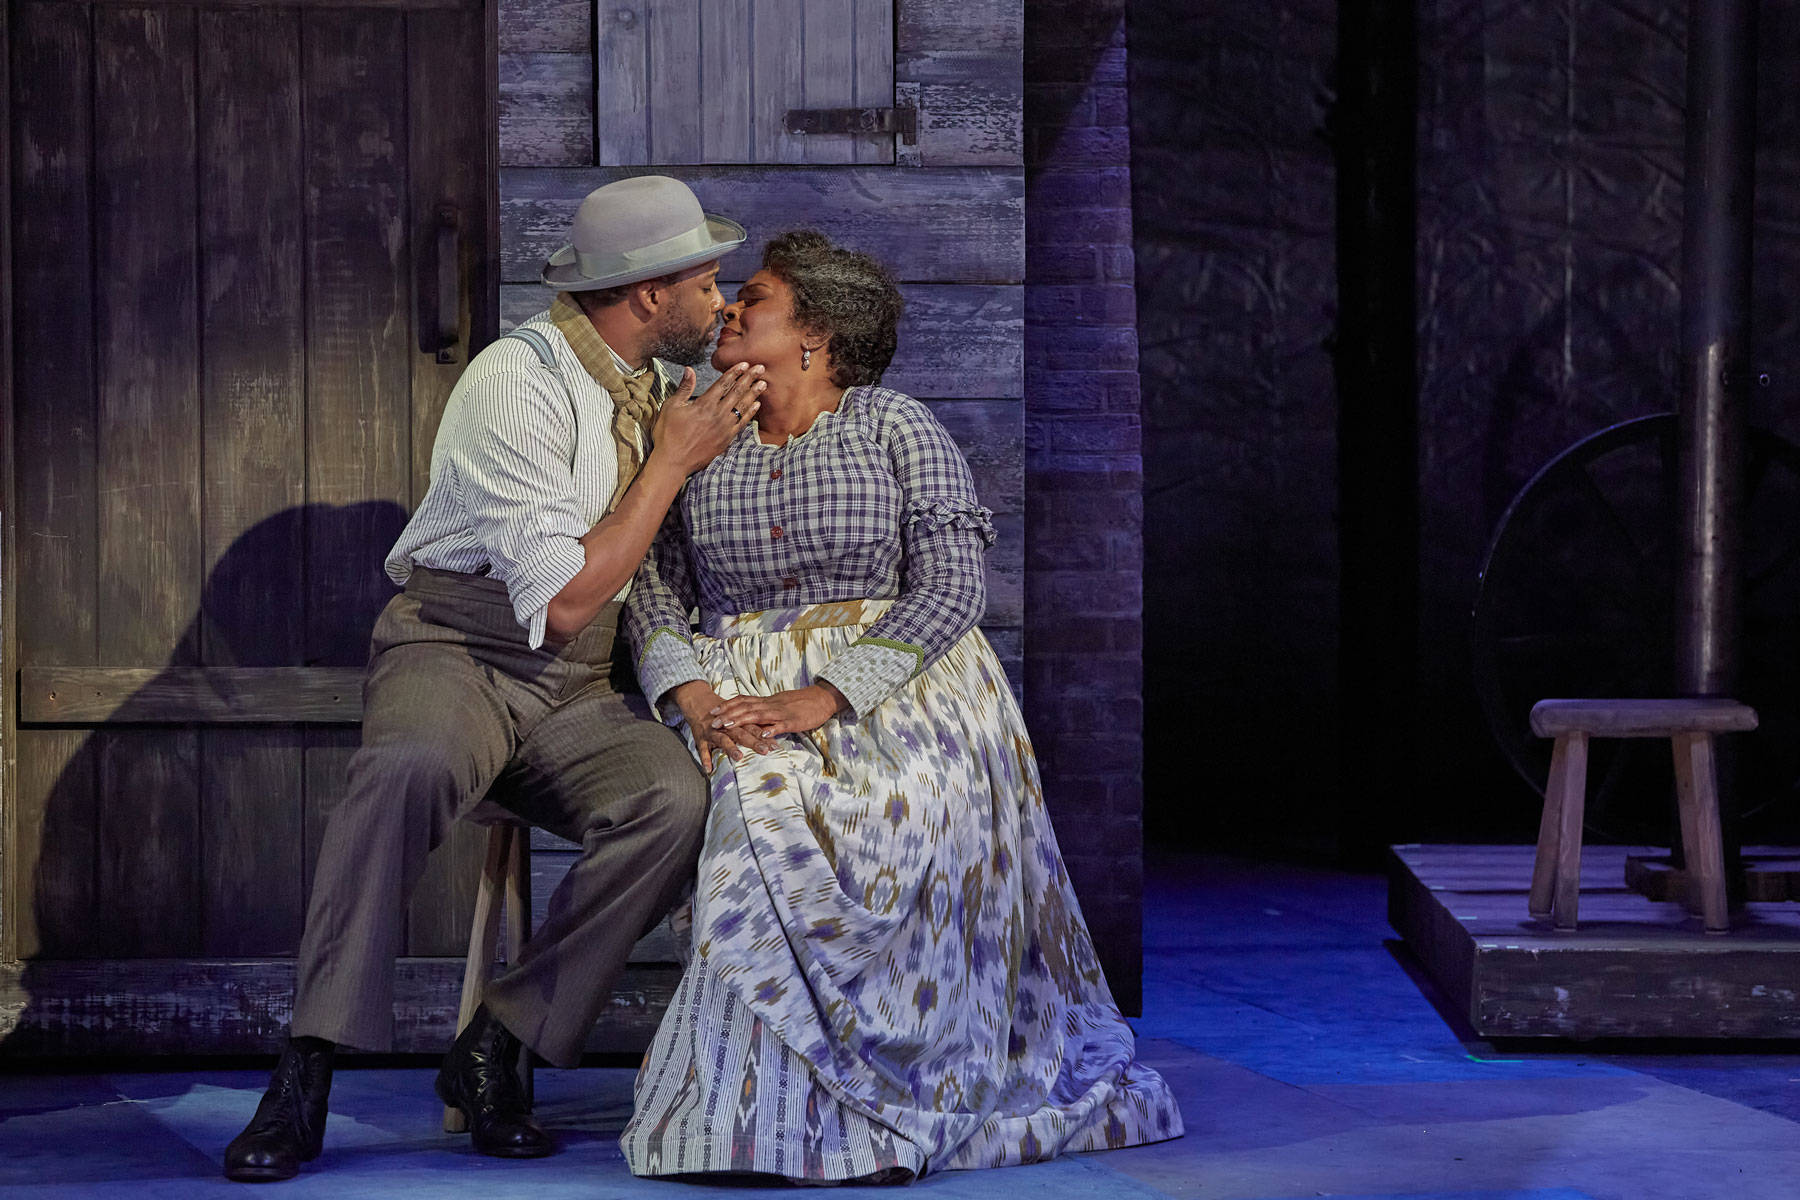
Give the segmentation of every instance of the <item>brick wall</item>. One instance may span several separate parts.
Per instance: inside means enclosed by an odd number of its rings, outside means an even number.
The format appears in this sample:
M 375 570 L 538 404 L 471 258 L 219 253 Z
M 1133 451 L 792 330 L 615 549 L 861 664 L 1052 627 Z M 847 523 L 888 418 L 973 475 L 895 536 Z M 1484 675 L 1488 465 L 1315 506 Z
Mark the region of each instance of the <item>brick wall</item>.
M 1123 0 L 1035 0 L 1027 6 L 1025 55 L 1027 210 L 1026 360 L 1026 708 L 1060 842 L 1115 995 L 1128 1014 L 1140 1005 L 1142 850 L 1142 487 Z

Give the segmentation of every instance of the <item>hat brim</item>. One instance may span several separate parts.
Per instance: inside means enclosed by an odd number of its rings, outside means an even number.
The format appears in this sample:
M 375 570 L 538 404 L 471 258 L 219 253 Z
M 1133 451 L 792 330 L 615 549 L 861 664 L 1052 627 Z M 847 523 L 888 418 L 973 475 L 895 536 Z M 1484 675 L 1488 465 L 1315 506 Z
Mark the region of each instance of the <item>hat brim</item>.
M 541 271 L 541 280 L 546 285 L 560 290 L 573 292 L 615 287 L 663 276 L 699 264 L 717 259 L 739 248 L 747 239 L 747 233 L 741 225 L 727 218 L 706 214 L 706 221 L 712 244 L 705 248 L 664 262 L 640 265 L 632 269 L 598 277 L 588 277 L 582 274 L 573 245 L 565 245 L 547 260 Z

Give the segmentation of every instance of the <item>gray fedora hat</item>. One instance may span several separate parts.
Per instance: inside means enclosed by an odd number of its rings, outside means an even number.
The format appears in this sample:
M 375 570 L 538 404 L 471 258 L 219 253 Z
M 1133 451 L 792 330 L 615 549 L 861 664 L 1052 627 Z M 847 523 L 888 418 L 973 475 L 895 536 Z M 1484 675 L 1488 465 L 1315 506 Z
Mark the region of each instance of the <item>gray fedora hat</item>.
M 580 205 L 572 224 L 569 244 L 557 251 L 542 267 L 541 278 L 545 284 L 563 291 L 582 291 L 619 286 L 656 277 L 719 258 L 740 246 L 748 238 L 745 229 L 734 221 L 705 213 L 690 189 L 682 181 L 662 175 L 643 175 L 615 181 L 591 192 Z

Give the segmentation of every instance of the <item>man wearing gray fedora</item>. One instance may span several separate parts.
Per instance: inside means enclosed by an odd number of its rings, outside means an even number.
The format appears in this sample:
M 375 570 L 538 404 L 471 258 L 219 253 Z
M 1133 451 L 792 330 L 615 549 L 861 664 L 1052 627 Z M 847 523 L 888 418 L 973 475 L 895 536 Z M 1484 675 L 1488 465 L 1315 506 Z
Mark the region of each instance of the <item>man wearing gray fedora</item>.
M 463 1110 L 477 1151 L 512 1158 L 550 1154 L 555 1144 L 533 1118 L 516 1070 L 522 1047 L 559 1066 L 573 1066 L 634 941 L 673 905 L 697 861 L 707 788 L 684 744 L 636 697 L 615 692 L 610 681 L 620 599 L 681 485 L 726 447 L 756 412 L 760 368 L 734 367 L 698 397 L 691 368 L 706 356 L 719 311 L 718 260 L 746 240 L 740 225 L 705 213 L 687 186 L 671 178 L 648 175 L 612 183 L 590 194 L 577 211 L 569 242 L 542 269 L 556 303 L 476 356 L 449 397 L 434 446 L 429 489 L 385 564 L 402 591 L 386 607 L 373 632 L 361 744 L 322 840 L 298 963 L 291 1035 L 253 1120 L 225 1151 L 225 1176 L 242 1182 L 287 1179 L 321 1151 L 335 1046 L 392 1049 L 394 972 L 406 903 L 431 851 L 484 796 L 583 848 L 549 901 L 548 916 L 507 972 L 488 985 L 480 1008 L 448 1052 L 435 1087 L 445 1103 Z M 755 743 L 753 733 L 737 733 L 729 749 Z

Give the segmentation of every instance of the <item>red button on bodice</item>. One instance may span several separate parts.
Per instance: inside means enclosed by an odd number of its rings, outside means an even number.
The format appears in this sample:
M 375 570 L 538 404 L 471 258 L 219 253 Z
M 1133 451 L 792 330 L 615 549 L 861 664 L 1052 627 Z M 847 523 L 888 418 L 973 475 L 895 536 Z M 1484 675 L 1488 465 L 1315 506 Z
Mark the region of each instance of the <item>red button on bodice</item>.
M 772 539 L 779 539 L 783 534 L 783 528 L 779 525 L 771 526 L 770 535 Z

